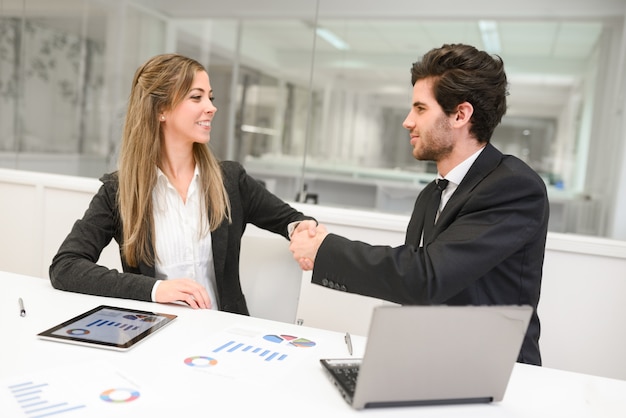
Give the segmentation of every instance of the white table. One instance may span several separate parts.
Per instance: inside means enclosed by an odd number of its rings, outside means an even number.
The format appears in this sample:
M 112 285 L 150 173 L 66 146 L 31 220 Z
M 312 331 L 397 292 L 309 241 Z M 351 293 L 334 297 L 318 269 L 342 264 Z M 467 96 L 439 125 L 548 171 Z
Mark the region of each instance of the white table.
M 23 379 L 54 381 L 55 386 L 48 389 L 48 397 L 67 396 L 70 406 L 80 403 L 79 392 L 92 393 L 94 388 L 113 382 L 124 382 L 141 391 L 141 397 L 131 402 L 108 403 L 99 399 L 99 393 L 84 400 L 85 408 L 53 415 L 59 418 L 113 416 L 118 417 L 157 416 L 191 414 L 205 416 L 296 416 L 337 417 L 362 415 L 381 417 L 565 417 L 626 417 L 626 381 L 610 379 L 520 364 L 516 364 L 503 402 L 484 405 L 431 406 L 355 411 L 346 404 L 324 374 L 318 360 L 323 357 L 348 357 L 343 333 L 213 311 L 192 310 L 187 307 L 90 296 L 54 290 L 47 280 L 0 271 L 0 319 L 3 348 L 0 363 L 0 416 L 23 416 L 8 386 Z M 101 304 L 177 314 L 177 320 L 127 352 L 118 352 L 39 340 L 35 334 Z M 184 364 L 183 358 L 214 348 L 221 338 L 241 332 L 242 336 L 253 331 L 299 336 L 316 342 L 316 346 L 280 368 L 259 363 L 245 363 L 250 359 L 240 357 L 242 367 L 219 373 L 217 368 L 195 369 Z M 353 336 L 354 356 L 361 356 L 366 338 Z M 18 303 L 20 296 L 24 301 L 27 315 L 20 318 Z

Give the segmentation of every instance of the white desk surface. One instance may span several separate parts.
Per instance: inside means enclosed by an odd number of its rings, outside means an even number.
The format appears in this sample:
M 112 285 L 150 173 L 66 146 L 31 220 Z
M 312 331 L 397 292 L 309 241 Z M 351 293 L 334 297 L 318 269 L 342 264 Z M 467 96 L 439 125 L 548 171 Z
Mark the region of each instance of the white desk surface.
M 516 364 L 503 402 L 482 405 L 428 406 L 376 409 L 357 411 L 348 406 L 324 374 L 318 360 L 323 357 L 348 357 L 343 333 L 213 311 L 193 310 L 185 307 L 99 297 L 57 291 L 44 279 L 0 272 L 0 321 L 2 333 L 2 352 L 0 363 L 0 415 L 4 417 L 35 416 L 23 414 L 9 387 L 15 383 L 27 380 L 50 383 L 47 394 L 49 401 L 66 400 L 69 406 L 83 404 L 84 408 L 55 414 L 54 417 L 111 417 L 164 416 L 169 413 L 179 416 L 186 413 L 203 416 L 298 416 L 337 417 L 362 415 L 376 417 L 540 417 L 626 417 L 626 381 L 598 377 L 520 364 Z M 179 318 L 126 353 L 39 340 L 36 334 L 100 304 L 176 314 Z M 189 367 L 184 362 L 185 357 L 210 353 L 220 339 L 235 329 L 258 332 L 299 336 L 317 342 L 315 347 L 298 349 L 303 355 L 289 358 L 289 363 L 250 363 L 250 358 L 239 357 L 242 367 L 219 373 L 218 367 Z M 107 402 L 100 400 L 100 390 L 110 381 L 112 386 L 123 383 L 142 394 L 132 402 Z M 366 338 L 353 336 L 354 356 L 361 356 Z M 23 298 L 27 315 L 19 317 L 18 297 Z

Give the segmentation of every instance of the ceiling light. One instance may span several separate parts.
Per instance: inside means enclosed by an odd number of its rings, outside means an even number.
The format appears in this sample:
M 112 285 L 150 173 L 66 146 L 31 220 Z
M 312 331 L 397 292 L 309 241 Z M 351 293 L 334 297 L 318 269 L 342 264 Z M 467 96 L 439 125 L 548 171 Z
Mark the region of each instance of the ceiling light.
M 491 54 L 499 54 L 501 51 L 501 47 L 497 24 L 495 21 L 485 20 L 480 20 L 478 23 L 482 39 L 484 50 Z
M 347 50 L 351 47 L 344 41 L 328 29 L 317 27 L 316 30 L 316 34 L 323 39 L 329 43 L 334 47 L 339 50 Z

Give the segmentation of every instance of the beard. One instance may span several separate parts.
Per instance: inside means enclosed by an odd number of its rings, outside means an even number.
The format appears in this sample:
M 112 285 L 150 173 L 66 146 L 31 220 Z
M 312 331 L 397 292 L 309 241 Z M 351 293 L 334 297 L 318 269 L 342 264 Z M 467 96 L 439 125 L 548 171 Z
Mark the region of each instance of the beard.
M 447 116 L 445 114 L 438 117 L 434 124 L 429 130 L 420 133 L 419 140 L 412 152 L 415 159 L 420 160 L 437 162 L 449 155 L 452 151 L 454 146 L 454 142 L 451 134 L 452 130 Z

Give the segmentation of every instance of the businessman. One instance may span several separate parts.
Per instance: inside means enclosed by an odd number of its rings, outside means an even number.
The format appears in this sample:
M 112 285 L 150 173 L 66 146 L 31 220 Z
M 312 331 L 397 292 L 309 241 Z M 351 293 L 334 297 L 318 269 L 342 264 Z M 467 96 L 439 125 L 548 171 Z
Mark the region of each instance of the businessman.
M 290 249 L 303 270 L 313 270 L 311 282 L 331 288 L 406 304 L 433 305 L 532 305 L 534 311 L 518 358 L 519 362 L 541 365 L 539 343 L 540 323 L 536 310 L 539 301 L 549 212 L 545 183 L 530 167 L 516 157 L 502 154 L 490 142 L 494 130 L 506 112 L 507 80 L 502 59 L 468 45 L 447 44 L 426 53 L 411 69 L 413 89 L 411 109 L 402 125 L 408 130 L 414 159 L 436 161 L 438 176 L 419 193 L 408 225 L 404 245 L 395 247 L 366 244 L 329 233 L 322 224 L 314 235 L 304 231 L 292 235 Z

